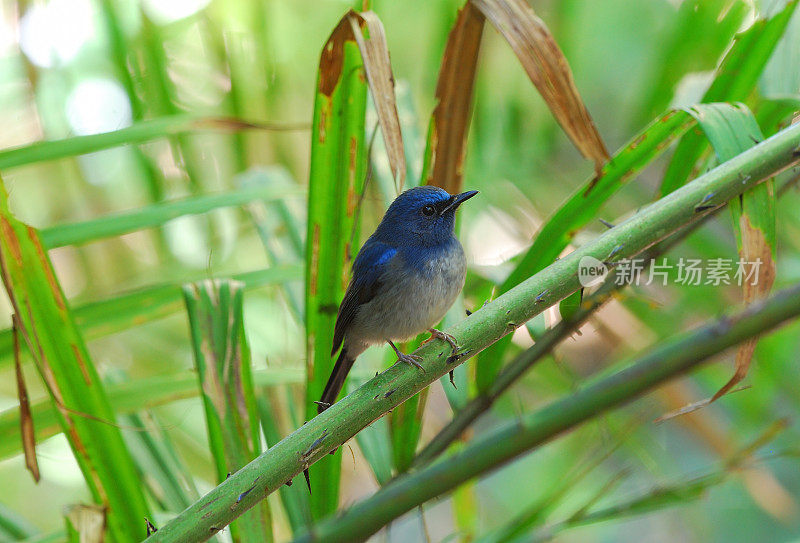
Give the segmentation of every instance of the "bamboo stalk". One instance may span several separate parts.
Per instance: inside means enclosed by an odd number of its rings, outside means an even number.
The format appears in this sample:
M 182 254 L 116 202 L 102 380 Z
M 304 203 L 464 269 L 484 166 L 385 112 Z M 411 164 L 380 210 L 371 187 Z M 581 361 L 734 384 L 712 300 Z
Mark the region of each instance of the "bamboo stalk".
M 777 293 L 768 300 L 751 306 L 735 315 L 723 317 L 700 328 L 658 346 L 623 370 L 599 380 L 574 394 L 561 399 L 498 430 L 486 434 L 456 454 L 447 462 L 435 463 L 401 478 L 383 488 L 370 498 L 357 504 L 342 514 L 319 523 L 308 532 L 295 539 L 295 543 L 322 541 L 326 543 L 362 541 L 395 518 L 430 499 L 445 493 L 474 477 L 497 468 L 523 453 L 543 444 L 584 421 L 610 409 L 624 404 L 656 386 L 685 372 L 718 353 L 800 315 L 800 283 Z
M 533 346 L 518 355 L 506 365 L 487 389 L 471 399 L 455 415 L 416 456 L 413 463 L 414 467 L 430 462 L 440 455 L 471 425 L 492 406 L 494 402 L 534 365 L 552 351 L 561 341 L 577 331 L 580 327 L 621 286 L 615 284 L 613 270 L 605 284 L 588 298 L 583 300 L 577 311 L 569 318 L 565 318 L 538 338 Z M 711 214 L 700 220 L 694 222 L 672 236 L 655 245 L 636 257 L 647 263 L 666 252 L 711 218 Z M 776 195 L 780 196 L 788 188 L 795 185 L 798 179 L 794 177 L 784 184 Z
M 448 358 L 449 346 L 440 341 L 430 342 L 416 352 L 423 356 L 424 373 L 398 364 L 380 374 L 284 439 L 184 511 L 152 536 L 148 541 L 202 541 L 212 536 L 227 524 L 308 466 L 328 454 L 366 426 L 434 381 L 558 301 L 580 288 L 577 272 L 580 259 L 589 256 L 611 263 L 635 255 L 690 222 L 703 217 L 753 186 L 800 161 L 800 124 L 791 126 L 642 210 L 627 221 L 619 225 L 523 282 L 448 330 L 462 345 L 462 356 L 454 361 Z

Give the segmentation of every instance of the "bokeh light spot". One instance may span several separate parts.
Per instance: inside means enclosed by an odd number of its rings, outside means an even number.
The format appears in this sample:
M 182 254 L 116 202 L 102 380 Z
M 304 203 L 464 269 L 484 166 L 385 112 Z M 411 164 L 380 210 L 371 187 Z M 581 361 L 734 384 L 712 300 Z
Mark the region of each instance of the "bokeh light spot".
M 94 31 L 92 7 L 87 0 L 52 0 L 46 4 L 36 4 L 30 7 L 20 20 L 20 48 L 33 64 L 43 68 L 48 68 L 68 63 L 76 57 L 82 46 L 94 36 Z
M 66 113 L 69 124 L 73 131 L 79 135 L 95 134 L 119 129 L 130 125 L 132 117 L 130 103 L 124 90 L 116 81 L 100 78 L 82 80 L 73 90 L 67 98 L 66 103 Z

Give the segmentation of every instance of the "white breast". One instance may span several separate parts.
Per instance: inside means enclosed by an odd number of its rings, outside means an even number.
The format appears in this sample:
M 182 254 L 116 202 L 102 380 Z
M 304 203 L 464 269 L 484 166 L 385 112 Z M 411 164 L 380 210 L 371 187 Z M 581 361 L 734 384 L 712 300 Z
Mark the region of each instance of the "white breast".
M 432 327 L 443 318 L 463 287 L 466 273 L 466 260 L 460 244 L 454 243 L 451 249 L 426 262 L 421 271 L 407 267 L 399 255 L 390 263 L 390 267 L 382 278 L 380 293 L 368 303 L 361 306 L 348 333 L 353 339 L 357 337 L 365 343 L 379 343 L 387 340 L 402 341 L 410 339 Z

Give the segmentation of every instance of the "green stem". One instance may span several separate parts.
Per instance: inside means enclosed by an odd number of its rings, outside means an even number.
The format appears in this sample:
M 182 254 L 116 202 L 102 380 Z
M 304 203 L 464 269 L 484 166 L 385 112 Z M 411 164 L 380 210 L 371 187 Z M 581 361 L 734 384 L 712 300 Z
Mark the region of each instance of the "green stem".
M 468 427 L 492 406 L 499 396 L 519 380 L 521 376 L 552 351 L 553 348 L 576 331 L 586 319 L 608 300 L 612 292 L 616 290 L 612 276 L 607 280 L 602 289 L 583 302 L 578 310 L 570 319 L 561 321 L 538 339 L 533 346 L 516 356 L 496 377 L 490 386 L 469 401 L 454 417 L 418 454 L 412 463 L 413 467 L 419 467 L 432 461 L 445 451 L 449 445 L 458 439 Z
M 552 352 L 553 348 L 563 340 L 576 332 L 584 322 L 608 300 L 612 294 L 624 287 L 615 280 L 616 275 L 613 269 L 603 285 L 588 298 L 583 300 L 579 308 L 569 318 L 565 318 L 538 338 L 533 346 L 516 356 L 512 362 L 508 363 L 496 377 L 488 388 L 470 400 L 464 407 L 457 411 L 453 419 L 438 432 L 434 437 L 417 455 L 412 464 L 415 468 L 434 460 L 471 425 L 483 414 L 490 409 L 494 402 L 540 360 Z M 646 269 L 653 260 L 668 251 L 713 216 L 707 215 L 700 220 L 693 222 L 671 236 L 638 255 L 637 259 L 644 261 Z M 792 179 L 782 185 L 779 195 L 788 187 L 794 185 L 798 179 Z M 714 214 L 721 209 L 717 208 Z
M 303 196 L 305 191 L 298 187 L 275 187 L 259 185 L 225 192 L 205 194 L 169 201 L 162 201 L 143 207 L 107 215 L 81 222 L 58 225 L 42 229 L 40 233 L 44 245 L 49 249 L 70 245 L 77 245 L 105 238 L 114 237 L 142 229 L 160 226 L 172 219 L 192 214 L 203 214 L 221 207 L 231 207 L 244 205 L 257 200 L 265 202 Z
M 296 539 L 294 543 L 320 541 L 327 543 L 361 541 L 377 531 L 387 523 L 428 500 L 446 493 L 469 479 L 497 468 L 525 452 L 543 444 L 597 414 L 630 401 L 648 390 L 685 372 L 712 356 L 747 339 L 758 335 L 800 315 L 800 283 L 776 294 L 770 299 L 750 306 L 736 315 L 719 319 L 657 347 L 620 372 L 601 379 L 574 394 L 561 399 L 498 430 L 485 434 L 445 462 L 436 463 L 401 478 L 383 488 L 370 498 L 357 504 L 338 516 L 329 518 Z
M 138 122 L 128 127 L 114 131 L 47 141 L 41 141 L 0 151 L 0 171 L 29 164 L 85 154 L 129 144 L 143 143 L 163 137 L 186 133 L 255 129 L 275 131 L 294 131 L 308 129 L 307 125 L 300 123 L 276 123 L 237 119 L 227 117 L 211 116 L 192 113 L 179 113 Z
M 455 362 L 448 360 L 449 346 L 443 341 L 431 341 L 417 351 L 423 358 L 425 373 L 397 364 L 380 374 L 278 443 L 210 492 L 154 534 L 148 541 L 202 541 L 212 536 L 230 522 L 304 469 L 338 447 L 370 423 L 447 373 L 458 364 L 482 350 L 558 301 L 580 288 L 577 272 L 579 262 L 584 256 L 613 261 L 633 256 L 687 224 L 708 214 L 715 208 L 800 160 L 800 123 L 787 128 L 642 210 L 631 218 L 516 286 L 449 330 L 463 347 L 462 356 Z

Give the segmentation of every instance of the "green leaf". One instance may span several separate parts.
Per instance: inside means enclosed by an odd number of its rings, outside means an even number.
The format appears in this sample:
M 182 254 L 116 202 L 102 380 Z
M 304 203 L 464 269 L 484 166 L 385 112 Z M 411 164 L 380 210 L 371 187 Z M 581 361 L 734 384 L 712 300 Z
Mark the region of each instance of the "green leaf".
M 243 319 L 243 283 L 229 280 L 195 282 L 184 286 L 183 291 L 188 314 L 195 362 L 205 411 L 210 449 L 216 464 L 217 484 L 255 458 L 261 451 L 258 416 L 251 372 L 250 351 L 245 337 Z M 258 506 L 242 515 L 231 527 L 233 542 L 272 542 L 272 523 L 268 500 L 262 500 Z
M 312 128 L 306 263 L 306 304 L 307 361 L 306 418 L 312 418 L 317 412 L 315 401 L 319 399 L 333 367 L 331 348 L 337 307 L 343 297 L 350 260 L 355 252 L 357 211 L 364 185 L 366 168 L 365 123 L 367 87 L 362 59 L 346 15 L 333 32 L 323 50 L 318 77 Z M 313 518 L 320 518 L 335 511 L 338 506 L 341 451 L 316 464 L 310 473 L 312 486 L 311 507 Z
M 422 430 L 423 416 L 429 390 L 426 388 L 393 410 L 389 418 L 389 425 L 394 466 L 398 473 L 403 473 L 410 467 L 415 456 L 417 446 Z M 413 352 L 417 347 L 405 347 L 409 352 Z M 410 344 L 418 346 L 418 340 Z
M 719 163 L 727 161 L 764 139 L 759 126 L 749 109 L 743 104 L 700 104 L 688 110 L 697 120 L 714 150 Z M 745 193 L 740 199 L 733 199 L 731 203 L 738 248 L 741 254 L 743 248 L 742 229 L 741 222 L 744 217 L 755 228 L 760 230 L 773 255 L 775 250 L 774 182 L 770 179 Z
M 128 67 L 128 54 L 130 45 L 123 29 L 117 12 L 117 8 L 112 0 L 102 0 L 100 6 L 101 19 L 107 33 L 109 55 L 112 61 L 115 75 L 124 89 L 129 102 L 134 123 L 141 122 L 144 118 L 144 107 L 140 97 L 137 93 L 132 75 Z M 163 173 L 153 165 L 152 161 L 140 147 L 134 147 L 134 156 L 139 165 L 152 201 L 160 201 L 163 197 Z
M 759 77 L 784 31 L 797 5 L 797 0 L 790 0 L 780 12 L 770 19 L 760 19 L 754 22 L 750 28 L 736 36 L 733 45 L 722 60 L 713 82 L 703 97 L 702 103 L 721 102 L 747 101 L 754 89 Z M 682 138 L 672 158 L 661 185 L 661 194 L 666 195 L 685 183 L 697 170 L 696 164 L 707 149 L 707 142 L 700 131 L 692 131 Z
M 559 312 L 563 320 L 570 320 L 573 316 L 579 310 L 582 299 L 583 290 L 579 290 L 559 302 Z
M 682 111 L 670 111 L 654 121 L 635 137 L 606 163 L 599 178 L 593 177 L 586 181 L 551 217 L 542 227 L 531 246 L 501 286 L 498 295 L 506 292 L 527 278 L 538 272 L 554 261 L 568 245 L 577 231 L 595 218 L 602 205 L 629 180 L 653 161 L 676 139 L 694 124 L 694 118 Z M 481 362 L 475 367 L 478 390 L 485 390 L 491 383 L 502 365 L 503 354 L 510 343 L 510 338 L 505 338 L 481 355 Z
M 775 280 L 776 270 L 775 258 L 776 248 L 774 179 L 770 178 L 730 202 L 739 257 L 736 273 L 742 272 L 739 282 L 743 289 L 744 301 L 749 303 L 768 294 Z M 733 105 L 723 104 L 703 104 L 690 109 L 713 147 L 719 162 L 725 162 L 762 140 L 763 136 L 756 120 L 748 108 L 742 104 Z M 735 374 L 713 397 L 712 402 L 729 391 L 747 375 L 757 339 L 753 338 L 740 346 L 737 352 Z M 747 273 L 755 273 L 754 278 L 747 279 Z
M 32 537 L 39 531 L 27 521 L 1 503 L 0 504 L 0 541 L 18 541 Z
M 167 404 L 178 400 L 198 397 L 197 376 L 195 372 L 186 371 L 162 376 L 156 376 L 110 383 L 105 385 L 114 413 L 125 415 Z M 21 453 L 19 410 L 14 407 L 0 412 L 0 460 Z M 33 418 L 35 422 L 36 440 L 40 442 L 61 432 L 62 428 L 58 422 L 58 413 L 47 397 L 32 401 L 31 408 Z M 264 370 L 256 370 L 253 374 L 254 384 L 260 387 L 273 386 L 283 384 L 298 384 L 303 381 L 304 373 L 300 370 L 271 368 Z
M 618 246 L 615 259 L 630 258 L 666 236 L 711 213 L 698 213 L 695 206 L 711 191 L 719 206 L 756 185 L 761 179 L 798 162 L 794 153 L 800 140 L 800 124 L 788 128 L 636 214 L 512 290 L 478 309 L 468 318 L 447 330 L 472 352 L 452 363 L 445 358 L 446 347 L 434 341 L 419 349 L 426 373 L 398 364 L 381 373 L 282 440 L 162 527 L 150 539 L 150 543 L 195 540 L 208 537 L 294 476 L 301 473 L 306 466 L 324 458 L 377 419 L 448 372 L 453 367 L 510 332 L 509 322 L 521 324 L 580 287 L 576 273 L 582 257 L 606 258 Z M 350 541 L 368 536 L 418 504 L 455 488 L 458 484 L 505 463 L 603 411 L 626 402 L 750 336 L 754 336 L 800 315 L 800 286 L 795 286 L 740 314 L 724 318 L 652 350 L 641 361 L 608 378 L 595 381 L 594 384 L 483 437 L 446 462 L 434 462 L 387 485 L 373 497 L 309 528 L 311 532 L 298 540 Z M 253 491 L 239 502 L 240 493 L 253 487 Z
M 175 201 L 161 202 L 145 207 L 129 211 L 122 212 L 77 223 L 59 225 L 41 230 L 42 241 L 49 249 L 69 245 L 78 245 L 105 238 L 112 237 L 147 228 L 159 226 L 173 219 L 186 215 L 206 213 L 218 208 L 243 205 L 255 201 L 275 201 L 283 199 L 302 196 L 306 192 L 299 187 L 274 187 L 254 185 L 222 193 L 201 195 Z
M 136 467 L 117 427 L 114 414 L 103 386 L 36 230 L 20 222 L 9 212 L 6 190 L 0 186 L 0 258 L 3 280 L 19 324 L 20 333 L 33 358 L 54 405 L 58 407 L 58 420 L 65 433 L 95 503 L 108 508 L 108 535 L 115 541 L 139 540 L 144 535 L 140 519 L 149 515 Z
M 776 435 L 786 428 L 786 421 L 780 419 L 767 427 L 765 431 L 752 442 L 739 449 L 725 461 L 722 468 L 710 471 L 704 475 L 687 479 L 664 485 L 657 486 L 648 492 L 589 513 L 588 511 L 592 503 L 585 505 L 564 521 L 553 524 L 546 529 L 527 536 L 526 541 L 535 541 L 548 540 L 565 530 L 573 527 L 590 525 L 595 523 L 619 520 L 672 507 L 686 506 L 690 502 L 707 496 L 709 490 L 724 483 L 746 463 L 752 471 L 753 467 L 752 457 L 754 452 L 774 439 Z
M 500 291 L 505 292 L 526 278 L 541 270 L 555 260 L 571 241 L 576 232 L 595 218 L 602 205 L 627 182 L 655 160 L 674 141 L 695 124 L 694 119 L 683 111 L 671 110 L 653 121 L 616 153 L 604 167 L 599 178 L 593 177 L 587 180 L 553 215 L 542 227 L 532 245 L 502 285 Z
M 461 485 L 454 490 L 453 495 L 453 513 L 456 526 L 460 534 L 464 535 L 464 540 L 469 541 L 473 541 L 479 525 L 480 520 L 478 492 L 477 482 L 473 480 Z
M 384 417 L 377 420 L 366 430 L 357 434 L 356 439 L 359 447 L 371 468 L 379 485 L 382 486 L 390 481 L 392 477 L 393 459 L 393 451 L 390 443 L 388 437 L 390 430 L 387 422 L 387 418 Z
M 166 431 L 153 421 L 152 414 L 133 413 L 119 416 L 120 423 L 128 429 L 126 440 L 139 472 L 146 475 L 142 480 L 151 497 L 163 510 L 177 512 L 181 511 L 198 498 L 200 494 L 195 486 L 187 465 L 180 460 L 171 439 Z
M 280 500 L 287 517 L 293 533 L 304 526 L 311 524 L 310 501 L 308 492 L 304 485 L 294 485 L 282 484 L 279 489 Z M 283 436 L 277 424 L 279 417 L 272 405 L 270 400 L 264 392 L 257 396 L 257 403 L 260 416 L 261 427 L 265 436 L 268 448 L 279 442 Z
M 603 451 L 599 450 L 594 450 L 574 469 L 560 477 L 551 488 L 547 489 L 519 514 L 499 528 L 490 532 L 479 539 L 477 543 L 498 543 L 516 540 L 519 536 L 544 523 L 548 515 L 561 504 L 571 491 L 576 490 L 578 484 L 594 471 L 615 451 L 623 444 L 623 438 L 617 438 L 614 443 Z
M 307 224 L 307 219 L 305 215 L 306 201 L 296 202 L 303 205 L 289 205 L 293 202 L 281 199 L 246 206 L 246 210 L 255 227 L 269 260 L 272 265 L 282 265 L 293 264 L 302 260 L 305 250 L 305 242 L 303 238 Z M 249 171 L 239 175 L 239 183 L 243 186 L 265 184 L 277 189 L 284 187 L 289 192 L 296 190 L 297 184 L 283 167 L 272 166 L 267 168 Z M 281 287 L 288 306 L 299 323 L 304 321 L 303 299 L 304 301 L 303 285 L 296 283 L 290 284 L 282 283 Z
M 180 285 L 175 284 L 162 284 L 148 287 L 113 297 L 108 299 L 76 306 L 72 313 L 76 323 L 87 339 L 95 339 L 150 322 L 176 313 L 182 309 L 182 298 Z M 271 284 L 300 280 L 302 272 L 299 265 L 270 268 L 237 274 L 233 278 L 244 283 L 248 290 Z M 0 331 L 0 368 L 12 363 L 13 345 L 12 332 L 10 328 Z
M 59 140 L 39 142 L 23 146 L 0 151 L 0 171 L 25 165 L 85 154 L 129 144 L 142 143 L 161 138 L 190 132 L 205 131 L 236 130 L 257 127 L 257 124 L 235 119 L 195 114 L 174 114 L 140 122 L 129 127 L 111 132 L 75 137 Z M 263 126 L 269 129 L 269 124 Z
M 651 75 L 643 92 L 642 111 L 644 118 L 640 121 L 646 121 L 668 106 L 675 93 L 675 89 L 682 77 L 691 72 L 700 72 L 714 69 L 719 58 L 730 44 L 732 39 L 751 9 L 747 2 L 739 0 L 688 0 L 680 3 L 677 13 L 667 36 L 655 44 L 659 48 L 658 60 L 652 63 Z
M 800 96 L 794 97 L 789 96 L 785 97 L 775 98 L 760 101 L 754 110 L 758 123 L 766 137 L 771 136 L 789 123 L 796 112 L 800 110 Z

